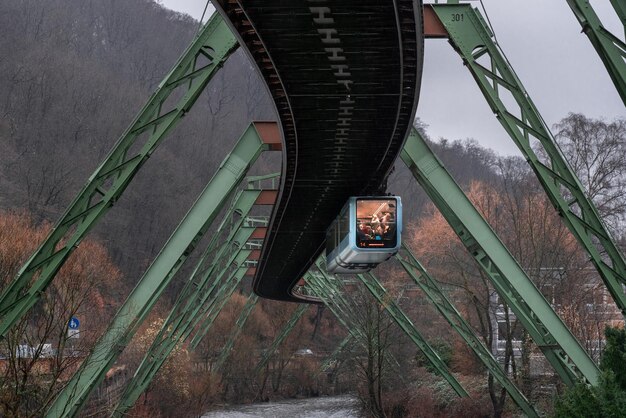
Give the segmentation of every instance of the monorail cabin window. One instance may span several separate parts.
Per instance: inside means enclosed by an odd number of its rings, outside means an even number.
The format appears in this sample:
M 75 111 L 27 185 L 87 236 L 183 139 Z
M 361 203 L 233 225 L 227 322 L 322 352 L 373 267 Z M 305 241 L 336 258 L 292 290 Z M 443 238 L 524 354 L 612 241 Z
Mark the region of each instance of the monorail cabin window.
M 397 216 L 395 199 L 374 199 L 358 198 L 356 206 L 356 246 L 359 248 L 391 248 L 397 246 L 397 233 L 396 222 Z

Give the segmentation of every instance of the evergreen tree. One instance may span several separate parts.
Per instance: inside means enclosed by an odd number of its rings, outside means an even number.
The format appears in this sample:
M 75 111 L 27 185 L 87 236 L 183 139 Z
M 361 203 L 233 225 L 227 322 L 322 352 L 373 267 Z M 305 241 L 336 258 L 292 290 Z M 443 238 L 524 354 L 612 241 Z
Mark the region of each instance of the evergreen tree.
M 626 410 L 626 330 L 617 328 L 605 328 L 606 346 L 603 352 L 600 365 L 601 373 L 599 384 L 595 387 L 579 384 L 568 390 L 556 401 L 554 414 L 554 418 L 596 418 L 623 417 Z

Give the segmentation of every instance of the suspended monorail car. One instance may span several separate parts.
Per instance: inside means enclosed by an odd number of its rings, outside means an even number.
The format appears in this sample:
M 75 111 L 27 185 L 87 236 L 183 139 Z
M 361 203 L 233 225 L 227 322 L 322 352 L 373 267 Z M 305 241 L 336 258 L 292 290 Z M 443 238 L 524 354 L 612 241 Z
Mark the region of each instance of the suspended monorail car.
M 397 253 L 401 245 L 402 219 L 402 208 L 400 196 L 379 196 L 377 197 L 351 197 L 342 209 L 338 216 L 332 223 L 326 233 L 326 261 L 327 271 L 333 273 L 360 273 L 368 271 Z

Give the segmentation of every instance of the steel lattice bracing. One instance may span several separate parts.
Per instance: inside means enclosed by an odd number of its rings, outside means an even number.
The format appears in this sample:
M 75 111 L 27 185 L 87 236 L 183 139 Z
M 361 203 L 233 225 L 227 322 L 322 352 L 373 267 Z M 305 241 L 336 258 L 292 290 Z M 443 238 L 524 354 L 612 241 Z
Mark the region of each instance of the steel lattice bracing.
M 266 349 L 261 359 L 257 365 L 255 370 L 258 374 L 266 365 L 278 348 L 284 341 L 300 319 L 305 314 L 309 307 L 308 304 L 300 304 L 294 311 L 289 320 L 277 334 L 271 345 Z
M 295 300 L 290 291 L 322 250 L 327 227 L 350 195 L 375 194 L 381 187 L 399 152 L 413 122 L 421 78 L 423 47 L 421 20 L 421 0 L 345 0 L 340 2 L 324 0 L 267 0 L 262 2 L 219 0 L 215 5 L 231 24 L 241 43 L 265 80 L 276 107 L 284 139 L 284 161 L 280 196 L 273 212 L 266 242 L 263 248 L 254 280 L 254 291 L 264 297 L 285 300 Z
M 49 236 L 35 253 L 20 270 L 16 278 L 4 291 L 0 297 L 0 336 L 4 335 L 38 300 L 63 264 L 84 237 L 119 198 L 134 176 L 170 131 L 192 106 L 213 76 L 237 46 L 237 41 L 217 13 L 204 27 L 151 97 L 99 168 L 92 174 L 88 182 L 63 215 Z M 169 107 L 165 107 L 168 98 L 182 94 L 182 98 Z
M 342 352 L 354 338 L 352 335 L 348 334 L 340 343 L 335 349 L 325 360 L 320 367 L 320 372 L 326 371 Z
M 201 312 L 190 321 L 184 322 L 174 329 L 170 329 L 165 324 L 151 345 L 128 385 L 125 389 L 116 408 L 112 414 L 113 417 L 120 417 L 124 416 L 150 384 L 171 353 L 179 343 L 187 339 L 192 332 L 195 325 L 207 315 L 211 315 L 218 305 L 222 306 L 221 301 L 227 300 L 246 274 L 246 268 L 237 268 L 228 273 L 226 268 L 216 276 L 214 283 L 219 283 L 223 276 L 228 275 L 217 291 L 208 298 L 203 306 L 205 312 Z M 233 265 L 239 262 L 243 263 L 249 255 L 250 250 L 240 250 L 233 259 Z
M 626 106 L 626 43 L 617 36 L 606 29 L 590 4 L 589 0 L 566 0 L 580 24 L 583 31 L 587 36 L 602 60 L 617 90 Z M 610 0 L 624 27 L 626 33 L 626 3 L 622 0 Z
M 108 329 L 100 338 L 77 372 L 58 396 L 46 414 L 51 417 L 73 416 L 82 408 L 89 394 L 102 379 L 150 311 L 155 302 L 226 203 L 226 199 L 243 179 L 249 167 L 263 151 L 269 149 L 252 123 L 225 160 L 170 238 L 117 313 Z
M 448 173 L 443 165 L 433 153 L 414 128 L 400 156 L 412 173 L 489 279 L 500 296 L 512 310 L 564 382 L 571 386 L 583 380 L 595 385 L 598 381 L 599 371 L 597 367 L 513 257 L 488 224 Z
M 398 326 L 422 352 L 430 363 L 435 369 L 439 375 L 445 379 L 459 396 L 464 397 L 469 396 L 467 392 L 453 375 L 447 366 L 435 351 L 422 336 L 409 318 L 393 300 L 388 295 L 386 291 L 379 282 L 371 280 L 370 278 L 363 275 L 357 275 L 379 304 L 383 306 L 387 312 Z M 324 264 L 319 259 L 316 264 L 327 287 L 334 287 L 339 291 L 339 287 L 332 282 L 338 280 L 333 278 L 325 271 Z
M 467 392 L 451 373 L 443 361 L 417 330 L 412 322 L 408 317 L 388 294 L 386 290 L 374 276 L 367 274 L 357 274 L 357 276 L 375 298 L 379 304 L 381 304 L 402 330 L 422 352 L 427 358 L 429 362 L 437 371 L 437 373 L 445 378 L 459 396 L 464 397 L 470 396 Z
M 176 301 L 171 311 L 151 345 L 123 394 L 112 416 L 121 416 L 127 412 L 146 389 L 154 377 L 176 345 L 187 338 L 202 318 L 210 314 L 229 288 L 235 288 L 245 273 L 245 269 L 237 268 L 231 274 L 227 274 L 229 267 L 243 265 L 251 251 L 242 249 L 257 228 L 242 226 L 247 224 L 246 217 L 263 192 L 259 189 L 244 189 L 238 193 L 228 211 Z M 222 240 L 222 234 L 230 228 L 226 238 Z M 224 276 L 228 277 L 219 288 Z M 208 261 L 213 253 L 213 259 Z M 253 183 L 248 181 L 249 187 Z
M 459 334 L 498 382 L 501 386 L 505 388 L 513 400 L 528 417 L 538 417 L 539 415 L 525 396 L 509 378 L 491 352 L 481 341 L 472 328 L 465 320 L 446 296 L 436 281 L 417 260 L 407 247 L 403 246 L 403 254 L 396 255 L 396 259 L 400 262 L 407 273 L 420 288 L 441 314 L 458 334 Z
M 216 361 L 214 367 L 215 370 L 220 370 L 233 348 L 237 338 L 240 334 L 258 300 L 258 296 L 251 292 L 235 324 L 227 341 L 222 349 L 220 355 Z
M 367 350 L 367 337 L 360 328 L 350 326 L 355 322 L 354 315 L 354 311 L 342 295 L 336 286 L 330 286 L 322 280 L 321 273 L 309 270 L 304 277 L 306 284 L 307 292 L 321 300 L 331 311 L 335 317 L 348 332 L 353 339 Z M 384 357 L 386 362 L 397 369 L 400 368 L 399 362 L 390 352 L 386 351 Z
M 591 200 L 586 196 L 583 186 L 561 153 L 551 133 L 510 65 L 493 39 L 493 35 L 478 12 L 469 5 L 436 4 L 431 6 L 445 28 L 453 47 L 462 57 L 466 66 L 470 70 L 488 103 L 502 125 L 518 147 L 532 168 L 551 201 L 572 233 L 587 252 L 619 308 L 626 316 L 626 262 L 613 240 Z M 533 141 L 539 141 L 550 161 L 542 161 L 533 148 Z M 514 99 L 518 108 L 507 107 L 503 99 L 508 92 Z

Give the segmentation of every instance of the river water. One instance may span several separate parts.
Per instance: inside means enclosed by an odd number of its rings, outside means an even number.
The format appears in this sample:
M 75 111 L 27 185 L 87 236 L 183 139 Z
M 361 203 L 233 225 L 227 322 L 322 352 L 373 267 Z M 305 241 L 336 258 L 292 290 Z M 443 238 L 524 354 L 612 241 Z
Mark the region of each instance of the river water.
M 250 418 L 254 417 L 273 418 L 359 418 L 358 409 L 358 403 L 357 399 L 348 395 L 343 396 L 323 397 L 294 400 L 229 407 L 221 410 L 212 411 L 202 416 L 204 418 Z

